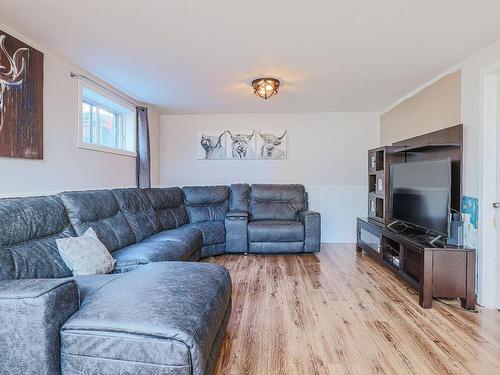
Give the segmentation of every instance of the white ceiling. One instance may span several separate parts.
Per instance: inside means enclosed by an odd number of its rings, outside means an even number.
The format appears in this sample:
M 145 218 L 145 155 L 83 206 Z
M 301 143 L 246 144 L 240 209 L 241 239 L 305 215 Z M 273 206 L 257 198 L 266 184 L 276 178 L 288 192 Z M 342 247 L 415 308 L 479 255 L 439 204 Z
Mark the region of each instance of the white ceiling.
M 380 111 L 403 95 L 500 37 L 500 0 L 301 0 L 177 0 L 0 0 L 0 21 L 53 51 L 66 57 L 143 101 L 161 107 L 164 113 L 306 112 L 317 111 Z M 278 96 L 266 101 L 253 96 L 249 83 L 254 77 L 268 75 L 282 79 L 283 85 Z

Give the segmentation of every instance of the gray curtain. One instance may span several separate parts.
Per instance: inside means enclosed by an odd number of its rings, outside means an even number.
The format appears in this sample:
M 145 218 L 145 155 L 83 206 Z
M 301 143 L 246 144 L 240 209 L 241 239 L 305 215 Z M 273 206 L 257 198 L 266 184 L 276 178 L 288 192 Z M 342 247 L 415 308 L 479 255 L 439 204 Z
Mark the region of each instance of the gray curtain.
M 137 187 L 142 188 L 147 188 L 151 187 L 150 160 L 149 124 L 148 123 L 148 109 L 143 107 L 136 107 L 137 119 L 137 130 L 136 135 L 137 148 L 136 169 Z

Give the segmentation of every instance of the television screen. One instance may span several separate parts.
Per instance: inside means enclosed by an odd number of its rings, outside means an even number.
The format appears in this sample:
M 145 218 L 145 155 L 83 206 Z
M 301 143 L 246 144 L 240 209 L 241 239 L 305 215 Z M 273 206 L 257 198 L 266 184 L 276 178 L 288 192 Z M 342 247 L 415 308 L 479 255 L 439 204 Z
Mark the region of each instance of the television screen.
M 392 218 L 425 228 L 442 235 L 447 236 L 451 199 L 451 160 L 447 159 L 412 162 L 391 165 L 391 174 Z

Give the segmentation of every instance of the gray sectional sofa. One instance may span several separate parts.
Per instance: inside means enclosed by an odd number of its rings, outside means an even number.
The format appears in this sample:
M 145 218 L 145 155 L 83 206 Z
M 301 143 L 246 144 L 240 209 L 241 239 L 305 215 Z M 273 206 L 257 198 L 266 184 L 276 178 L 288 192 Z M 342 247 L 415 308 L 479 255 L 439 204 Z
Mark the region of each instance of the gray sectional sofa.
M 0 374 L 209 374 L 213 372 L 231 311 L 231 279 L 225 267 L 206 263 L 193 263 L 202 258 L 225 253 L 244 253 L 309 252 L 320 251 L 320 215 L 307 209 L 307 195 L 302 185 L 257 185 L 237 184 L 229 186 L 217 186 L 152 189 L 122 189 L 94 191 L 65 192 L 55 196 L 0 199 Z M 91 226 L 116 260 L 116 269 L 114 274 L 73 277 L 57 252 L 56 239 L 83 234 Z

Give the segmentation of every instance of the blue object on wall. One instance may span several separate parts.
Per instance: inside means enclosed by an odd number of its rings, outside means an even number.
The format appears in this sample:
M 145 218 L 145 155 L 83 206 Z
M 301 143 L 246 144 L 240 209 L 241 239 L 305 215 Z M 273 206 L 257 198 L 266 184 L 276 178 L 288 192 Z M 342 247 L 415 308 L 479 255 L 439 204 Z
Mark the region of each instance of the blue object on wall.
M 464 196 L 462 198 L 462 208 L 461 210 L 463 214 L 467 214 L 470 215 L 470 223 L 473 225 L 474 229 L 478 229 L 478 222 L 479 206 L 478 199 L 476 198 Z

